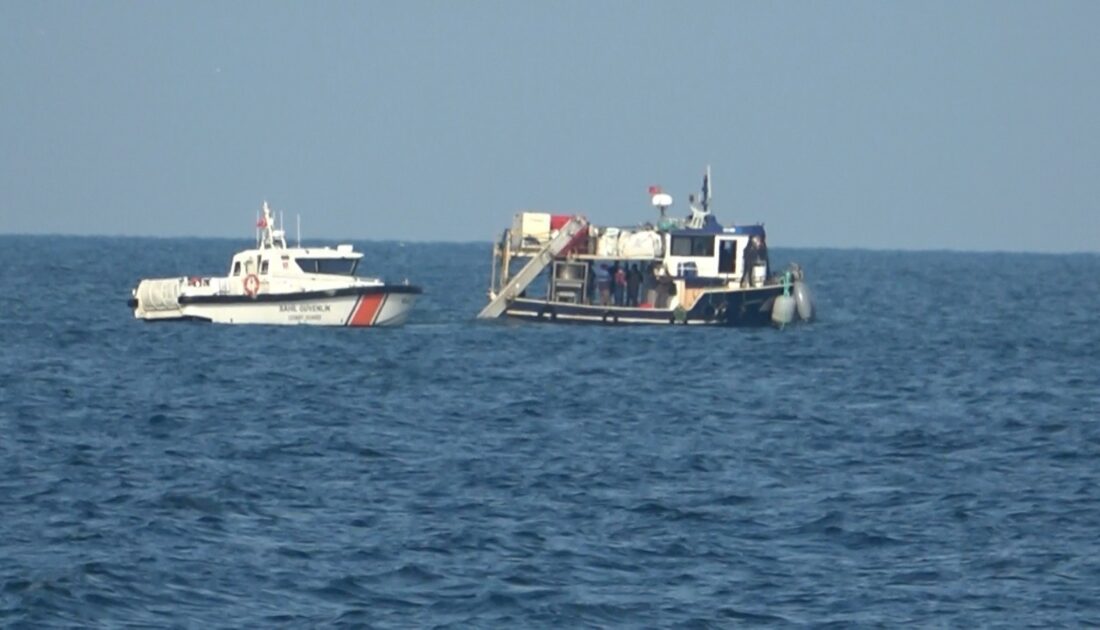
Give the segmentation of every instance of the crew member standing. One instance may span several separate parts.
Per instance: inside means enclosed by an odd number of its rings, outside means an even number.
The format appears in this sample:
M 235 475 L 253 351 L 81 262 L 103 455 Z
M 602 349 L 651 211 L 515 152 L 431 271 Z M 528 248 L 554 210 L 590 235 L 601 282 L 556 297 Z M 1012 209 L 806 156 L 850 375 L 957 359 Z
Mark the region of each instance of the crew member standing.
M 743 253 L 743 266 L 741 284 L 742 287 L 749 286 L 751 282 L 751 277 L 752 271 L 758 260 L 759 252 L 757 236 L 752 236 L 745 247 Z

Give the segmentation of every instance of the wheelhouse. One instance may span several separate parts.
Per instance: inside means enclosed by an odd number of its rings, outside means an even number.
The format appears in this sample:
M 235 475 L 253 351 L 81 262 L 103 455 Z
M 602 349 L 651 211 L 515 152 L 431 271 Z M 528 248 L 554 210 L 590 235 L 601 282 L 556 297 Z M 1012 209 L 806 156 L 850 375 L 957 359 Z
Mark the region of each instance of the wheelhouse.
M 326 248 L 264 248 L 243 251 L 234 256 L 230 265 L 229 276 L 236 277 L 254 274 L 261 276 L 274 275 L 282 276 L 307 274 L 312 275 L 334 275 L 354 277 L 363 254 L 352 251 L 352 245 L 339 245 L 336 249 Z
M 671 276 L 679 278 L 708 278 L 739 282 L 749 277 L 750 271 L 744 255 L 752 237 L 766 238 L 762 224 L 722 228 L 719 232 L 701 233 L 697 230 L 682 230 L 670 231 L 664 234 L 665 252 L 661 262 Z

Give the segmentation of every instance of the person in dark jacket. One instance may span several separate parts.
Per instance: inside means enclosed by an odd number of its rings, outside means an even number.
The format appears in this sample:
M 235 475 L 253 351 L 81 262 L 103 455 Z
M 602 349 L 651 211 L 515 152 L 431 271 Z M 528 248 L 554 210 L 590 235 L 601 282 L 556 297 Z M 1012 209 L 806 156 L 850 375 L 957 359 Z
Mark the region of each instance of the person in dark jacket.
M 766 242 L 766 237 L 762 234 L 759 238 L 757 253 L 757 262 L 763 264 L 765 269 L 764 275 L 765 279 L 769 275 L 770 267 Z
M 751 278 L 752 270 L 756 264 L 758 259 L 759 251 L 757 243 L 758 237 L 752 236 L 743 251 L 743 270 L 741 282 L 741 286 L 744 287 L 751 285 Z
M 626 304 L 629 306 L 639 306 L 639 290 L 642 280 L 642 274 L 637 263 L 633 263 L 630 267 L 627 273 L 627 291 Z

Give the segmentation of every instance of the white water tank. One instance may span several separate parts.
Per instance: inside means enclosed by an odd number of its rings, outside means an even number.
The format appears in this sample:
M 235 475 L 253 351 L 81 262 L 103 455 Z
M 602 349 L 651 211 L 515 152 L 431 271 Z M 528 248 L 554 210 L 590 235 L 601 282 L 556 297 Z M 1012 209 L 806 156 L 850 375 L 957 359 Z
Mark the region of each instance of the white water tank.
M 752 267 L 750 279 L 752 287 L 760 287 L 764 285 L 766 278 L 766 265 L 763 263 L 757 263 Z
M 662 241 L 659 233 L 653 230 L 630 230 L 620 234 L 617 247 L 617 256 L 623 258 L 660 258 L 662 254 Z
M 537 212 L 522 212 L 514 215 L 511 233 L 512 239 L 511 245 L 513 249 L 521 249 L 525 247 L 539 247 L 549 241 L 551 237 L 551 213 Z

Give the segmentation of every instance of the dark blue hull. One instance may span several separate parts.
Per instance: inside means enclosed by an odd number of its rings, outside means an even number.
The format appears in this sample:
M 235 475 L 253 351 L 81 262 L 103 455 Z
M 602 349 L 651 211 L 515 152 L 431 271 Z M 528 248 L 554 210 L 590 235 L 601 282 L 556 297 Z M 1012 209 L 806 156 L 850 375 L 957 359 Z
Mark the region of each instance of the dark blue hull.
M 596 305 L 559 302 L 528 298 L 518 298 L 509 303 L 505 311 L 507 317 L 537 322 L 616 325 L 701 325 L 739 327 L 757 327 L 770 326 L 772 306 L 775 298 L 783 293 L 783 286 L 773 285 L 764 287 L 704 293 L 689 310 Z

